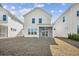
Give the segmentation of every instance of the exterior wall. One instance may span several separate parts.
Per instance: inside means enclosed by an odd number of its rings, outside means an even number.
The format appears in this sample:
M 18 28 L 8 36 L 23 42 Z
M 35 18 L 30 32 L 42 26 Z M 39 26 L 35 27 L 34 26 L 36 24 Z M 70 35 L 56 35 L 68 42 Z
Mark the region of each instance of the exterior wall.
M 39 24 L 39 18 L 42 18 L 42 24 L 51 24 L 51 18 L 48 14 L 41 10 L 41 9 L 38 8 L 34 10 L 27 15 L 24 16 L 24 33 L 25 37 L 39 37 L 39 26 L 36 24 Z M 28 35 L 28 28 L 36 28 L 37 30 L 37 35 Z M 32 24 L 32 18 L 35 18 L 35 24 Z
M 77 16 L 77 11 L 79 11 L 79 4 L 76 4 L 74 5 L 68 10 L 60 17 L 56 20 L 59 20 L 55 23 L 54 28 L 57 30 L 54 30 L 54 36 L 63 37 L 67 37 L 69 33 L 77 33 L 77 25 L 79 25 L 79 16 Z M 65 16 L 65 22 L 63 22 L 63 16 Z
M 0 9 L 0 25 L 7 26 L 8 28 L 8 37 L 16 37 L 18 33 L 19 33 L 22 28 L 23 30 L 23 25 L 16 21 L 10 16 L 9 15 L 7 11 L 5 11 L 1 6 Z M 6 15 L 7 17 L 7 21 L 5 23 L 3 20 L 3 15 Z M 16 31 L 12 31 L 11 28 L 16 29 Z
M 23 29 L 23 25 L 16 21 L 9 19 L 10 20 L 8 24 L 8 37 L 16 37 L 19 32 Z M 11 27 L 12 29 L 16 29 L 16 31 L 12 30 L 11 31 Z
M 17 34 L 18 38 L 20 35 L 20 37 L 25 35 L 23 35 L 24 30 L 23 29 Z

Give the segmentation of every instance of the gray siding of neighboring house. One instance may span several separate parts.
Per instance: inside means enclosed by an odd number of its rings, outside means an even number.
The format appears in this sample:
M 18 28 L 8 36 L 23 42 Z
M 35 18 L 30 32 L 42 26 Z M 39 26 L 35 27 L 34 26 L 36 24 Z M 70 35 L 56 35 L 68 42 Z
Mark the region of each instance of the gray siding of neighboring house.
M 6 34 L 7 33 L 7 35 L 2 37 L 16 37 L 17 35 L 20 32 L 21 29 L 23 29 L 23 24 L 20 23 L 19 21 L 17 21 L 17 19 L 8 12 L 10 12 L 5 9 L 3 7 L 0 7 L 0 28 L 1 28 L 1 33 L 3 33 Z M 3 20 L 3 15 L 6 15 L 6 21 Z M 3 34 L 0 34 L 0 35 L 3 35 Z M 6 27 L 7 27 L 7 30 Z M 5 27 L 5 28 L 4 27 Z M 4 28 L 4 29 L 3 28 Z M 5 30 L 4 29 L 5 29 Z M 4 30 L 4 31 L 3 31 Z M 1 38 L 1 37 L 0 38 Z
M 54 32 L 54 36 L 63 37 L 68 37 L 68 34 L 70 33 L 73 34 L 71 33 L 76 33 L 77 35 L 77 30 L 78 32 L 77 27 L 79 24 L 79 16 L 77 16 L 77 11 L 79 11 L 79 4 L 75 4 L 64 13 L 59 17 L 54 25 L 54 28 L 57 29 L 52 32 Z M 65 22 L 63 22 L 63 17 L 65 17 Z

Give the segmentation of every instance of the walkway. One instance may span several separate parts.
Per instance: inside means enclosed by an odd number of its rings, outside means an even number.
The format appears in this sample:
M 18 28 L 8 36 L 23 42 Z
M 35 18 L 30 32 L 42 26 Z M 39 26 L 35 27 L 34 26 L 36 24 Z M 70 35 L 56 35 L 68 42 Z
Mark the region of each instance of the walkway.
M 50 47 L 52 54 L 52 55 L 57 56 L 79 56 L 79 42 L 68 39 L 61 39 L 55 38 L 56 45 L 51 45 Z

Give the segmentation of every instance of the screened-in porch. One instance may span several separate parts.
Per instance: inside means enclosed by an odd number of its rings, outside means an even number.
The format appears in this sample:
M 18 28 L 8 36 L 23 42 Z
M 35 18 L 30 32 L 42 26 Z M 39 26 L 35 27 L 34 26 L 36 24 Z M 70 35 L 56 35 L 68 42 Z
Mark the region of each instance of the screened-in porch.
M 6 26 L 0 26 L 0 38 L 3 37 L 8 37 L 8 27 Z

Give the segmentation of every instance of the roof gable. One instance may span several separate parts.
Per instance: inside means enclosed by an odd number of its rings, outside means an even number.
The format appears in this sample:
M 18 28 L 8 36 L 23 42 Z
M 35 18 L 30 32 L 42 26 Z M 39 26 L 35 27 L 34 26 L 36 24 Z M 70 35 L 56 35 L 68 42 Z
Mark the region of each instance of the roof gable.
M 24 15 L 22 16 L 25 16 L 34 11 L 38 9 L 39 9 L 51 17 L 52 15 L 47 12 L 41 8 L 37 7 L 33 9 Z

